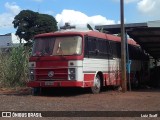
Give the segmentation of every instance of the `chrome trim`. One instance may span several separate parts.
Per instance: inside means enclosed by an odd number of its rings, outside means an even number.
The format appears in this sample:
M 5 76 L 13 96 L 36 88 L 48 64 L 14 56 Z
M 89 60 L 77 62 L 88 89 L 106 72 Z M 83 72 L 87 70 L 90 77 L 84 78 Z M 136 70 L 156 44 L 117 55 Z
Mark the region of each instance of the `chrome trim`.
M 70 67 L 52 67 L 54 68 L 51 67 L 49 68 L 33 68 L 36 69 L 68 69 Z
M 68 73 L 54 73 L 54 77 L 56 75 L 68 75 Z M 47 72 L 46 74 L 35 74 L 35 76 L 48 76 Z

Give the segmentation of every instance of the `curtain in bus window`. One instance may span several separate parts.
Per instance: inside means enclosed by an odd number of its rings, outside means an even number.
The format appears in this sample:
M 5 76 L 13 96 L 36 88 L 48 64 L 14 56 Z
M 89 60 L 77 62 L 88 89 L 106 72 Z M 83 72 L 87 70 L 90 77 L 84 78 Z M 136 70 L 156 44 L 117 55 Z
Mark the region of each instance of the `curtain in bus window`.
M 47 55 L 51 55 L 52 54 L 54 42 L 52 38 L 47 40 L 46 41 L 44 45 L 44 53 Z
M 50 37 L 49 38 L 47 37 L 45 38 L 36 38 L 34 41 L 33 50 L 32 55 L 35 56 L 45 56 L 52 55 L 53 48 L 55 40 L 54 38 Z
M 69 36 L 71 37 L 67 36 L 69 37 L 57 37 L 55 43 L 53 53 L 53 55 L 80 55 L 82 51 L 82 38 L 79 36 Z

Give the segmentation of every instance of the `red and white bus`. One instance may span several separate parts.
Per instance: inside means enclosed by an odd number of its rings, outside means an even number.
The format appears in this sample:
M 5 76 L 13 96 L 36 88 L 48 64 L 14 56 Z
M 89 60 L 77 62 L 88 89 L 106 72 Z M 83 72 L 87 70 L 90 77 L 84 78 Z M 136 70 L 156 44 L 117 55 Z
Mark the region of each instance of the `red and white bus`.
M 103 33 L 96 31 L 87 30 L 87 31 L 65 30 L 61 31 L 36 35 L 34 39 L 34 44 L 32 54 L 29 60 L 29 65 L 30 73 L 29 71 L 30 81 L 26 84 L 30 87 L 36 89 L 48 87 L 79 87 L 83 88 L 90 87 L 93 93 L 99 93 L 103 85 L 104 86 L 108 86 L 113 85 L 117 86 L 121 85 L 121 58 L 120 60 L 121 54 L 121 42 L 120 37 Z M 128 44 L 130 57 L 130 60 L 132 60 L 131 69 L 131 73 L 140 72 L 146 63 L 148 56 L 141 50 L 140 46 L 136 44 L 133 40 L 128 40 Z

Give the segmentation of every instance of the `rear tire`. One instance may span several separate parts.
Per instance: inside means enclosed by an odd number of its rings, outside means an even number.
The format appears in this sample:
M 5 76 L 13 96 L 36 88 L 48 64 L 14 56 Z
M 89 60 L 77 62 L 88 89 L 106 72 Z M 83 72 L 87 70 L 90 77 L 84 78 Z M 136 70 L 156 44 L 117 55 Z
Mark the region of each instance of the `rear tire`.
M 101 80 L 99 76 L 100 75 L 96 75 L 95 79 L 94 80 L 94 84 L 91 88 L 91 92 L 94 94 L 96 94 L 100 93 L 101 88 L 102 84 L 101 86 Z

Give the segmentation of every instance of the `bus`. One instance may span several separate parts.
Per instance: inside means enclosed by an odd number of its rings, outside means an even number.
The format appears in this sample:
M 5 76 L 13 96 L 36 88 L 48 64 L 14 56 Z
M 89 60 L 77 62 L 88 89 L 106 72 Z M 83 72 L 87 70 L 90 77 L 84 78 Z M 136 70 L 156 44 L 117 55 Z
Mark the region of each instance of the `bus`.
M 103 33 L 101 32 L 90 30 L 83 31 L 73 30 L 65 30 L 61 31 L 54 32 L 41 34 L 35 36 L 34 39 L 32 54 L 29 59 L 29 81 L 26 86 L 33 88 L 34 94 L 39 92 L 39 89 L 48 87 L 52 88 L 59 87 L 71 87 L 90 88 L 91 92 L 95 94 L 101 91 L 102 87 L 113 86 L 121 86 L 121 38 L 117 36 Z M 139 78 L 138 74 L 143 70 L 147 70 L 148 64 L 148 56 L 134 40 L 128 38 L 129 59 L 132 61 L 131 66 L 131 83 L 135 81 L 135 78 Z

